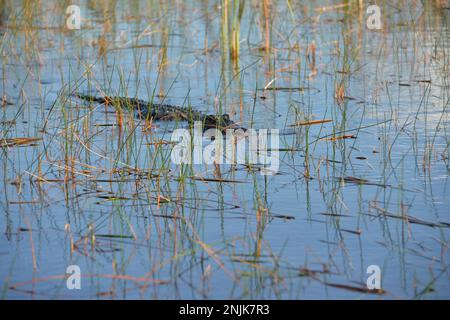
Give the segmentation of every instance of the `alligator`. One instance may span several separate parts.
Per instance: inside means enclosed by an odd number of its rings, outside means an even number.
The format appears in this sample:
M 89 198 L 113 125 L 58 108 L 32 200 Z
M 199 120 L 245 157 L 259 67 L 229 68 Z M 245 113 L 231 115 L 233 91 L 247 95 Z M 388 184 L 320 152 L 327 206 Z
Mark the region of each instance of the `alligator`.
M 78 93 L 74 93 L 74 96 L 80 99 L 103 104 L 116 105 L 121 105 L 135 109 L 139 118 L 167 121 L 187 121 L 191 126 L 196 121 L 202 121 L 204 130 L 212 128 L 216 128 L 224 132 L 226 129 L 242 129 L 246 132 L 246 129 L 241 127 L 231 120 L 229 114 L 208 114 L 189 107 L 184 107 L 173 105 L 149 102 L 135 98 L 123 97 L 118 96 L 112 97 L 107 96 L 103 97 Z

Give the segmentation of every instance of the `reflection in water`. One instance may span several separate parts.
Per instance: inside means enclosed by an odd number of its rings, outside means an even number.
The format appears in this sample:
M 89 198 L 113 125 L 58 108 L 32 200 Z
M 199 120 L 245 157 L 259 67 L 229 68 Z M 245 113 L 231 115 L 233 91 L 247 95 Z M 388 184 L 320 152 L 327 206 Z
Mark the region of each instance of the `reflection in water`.
M 65 2 L 0 0 L 1 63 L 2 81 L 0 203 L 2 210 L 0 243 L 2 296 L 8 298 L 246 298 L 250 299 L 347 298 L 448 298 L 448 227 L 449 119 L 449 11 L 437 1 L 410 2 L 406 11 L 403 2 L 381 4 L 383 30 L 367 30 L 365 6 L 360 0 L 333 4 L 325 0 L 311 3 L 229 0 L 219 1 L 81 1 L 81 30 L 65 30 Z M 174 129 L 187 126 L 186 122 L 139 119 L 126 103 L 84 103 L 73 97 L 73 92 L 89 92 L 96 95 L 126 96 L 192 108 L 210 113 L 230 114 L 233 121 L 246 128 L 280 129 L 280 169 L 275 175 L 261 175 L 261 166 L 251 164 L 175 165 L 171 160 L 171 135 Z M 83 290 L 66 290 L 65 273 L 69 265 L 80 265 Z M 373 292 L 366 288 L 368 266 L 380 266 L 382 290 Z

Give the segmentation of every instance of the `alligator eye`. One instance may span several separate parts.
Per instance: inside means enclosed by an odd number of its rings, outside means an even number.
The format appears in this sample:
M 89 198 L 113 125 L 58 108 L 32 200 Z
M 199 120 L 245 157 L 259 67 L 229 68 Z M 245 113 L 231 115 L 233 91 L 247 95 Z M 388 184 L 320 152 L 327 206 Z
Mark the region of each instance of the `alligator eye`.
M 223 114 L 222 118 L 226 121 L 228 121 L 226 122 L 230 121 L 230 117 L 229 114 Z

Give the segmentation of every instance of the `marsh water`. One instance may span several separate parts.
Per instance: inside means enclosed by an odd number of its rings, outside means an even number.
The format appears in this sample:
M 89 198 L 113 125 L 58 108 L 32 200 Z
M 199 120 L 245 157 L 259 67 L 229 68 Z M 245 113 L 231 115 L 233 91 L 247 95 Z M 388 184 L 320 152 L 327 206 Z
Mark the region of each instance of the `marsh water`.
M 387 1 L 380 4 L 382 29 L 368 29 L 365 1 L 316 1 L 309 3 L 290 1 L 77 1 L 81 11 L 81 29 L 66 28 L 68 1 L 0 1 L 1 94 L 0 275 L 1 298 L 15 299 L 229 299 L 413 299 L 450 298 L 449 261 L 450 195 L 449 191 L 450 5 L 444 1 Z M 262 174 L 261 164 L 175 165 L 171 159 L 171 133 L 187 123 L 139 119 L 128 107 L 77 101 L 74 92 L 135 97 L 145 100 L 187 106 L 210 113 L 228 113 L 234 121 L 247 128 L 280 130 L 279 148 L 270 151 L 279 158 L 279 168 L 270 175 Z M 67 288 L 68 266 L 77 265 L 81 272 L 81 289 Z M 369 266 L 380 267 L 381 290 L 368 290 Z

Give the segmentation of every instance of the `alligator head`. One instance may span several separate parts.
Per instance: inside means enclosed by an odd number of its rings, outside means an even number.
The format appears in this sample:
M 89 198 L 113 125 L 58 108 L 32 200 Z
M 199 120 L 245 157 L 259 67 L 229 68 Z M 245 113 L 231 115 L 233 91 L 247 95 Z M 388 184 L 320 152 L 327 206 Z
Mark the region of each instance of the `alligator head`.
M 204 126 L 205 129 L 212 128 L 216 128 L 223 129 L 232 128 L 235 124 L 230 118 L 228 114 L 225 114 L 221 115 L 208 115 L 205 117 Z

